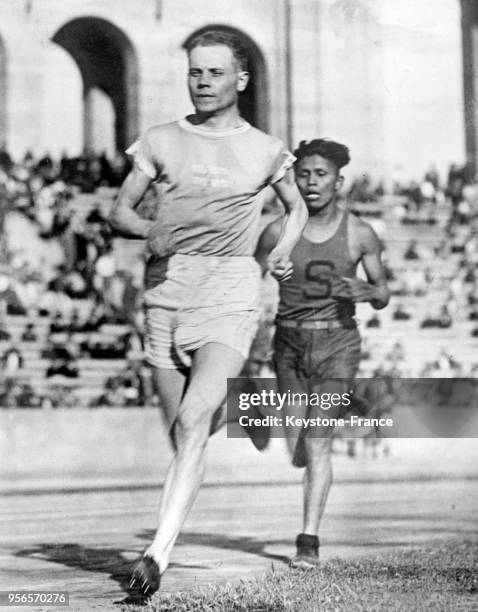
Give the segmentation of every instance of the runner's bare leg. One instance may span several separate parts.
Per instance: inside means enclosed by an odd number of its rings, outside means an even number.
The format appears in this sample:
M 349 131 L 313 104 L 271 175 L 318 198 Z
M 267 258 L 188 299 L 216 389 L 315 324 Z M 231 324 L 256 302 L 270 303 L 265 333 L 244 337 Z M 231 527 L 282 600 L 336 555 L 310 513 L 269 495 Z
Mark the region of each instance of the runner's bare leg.
M 209 343 L 196 351 L 193 360 L 190 382 L 179 408 L 175 429 L 177 448 L 175 456 L 169 468 L 166 480 L 167 486 L 163 495 L 159 516 L 158 529 L 153 542 L 145 553 L 153 557 L 159 565 L 160 573 L 164 572 L 168 565 L 171 551 L 186 517 L 195 499 L 203 478 L 206 446 L 210 433 L 211 419 L 226 397 L 227 389 L 227 379 L 238 376 L 244 364 L 244 358 L 234 349 L 219 343 Z
M 332 482 L 332 442 L 331 437 L 325 437 L 321 438 L 307 436 L 304 440 L 307 459 L 304 476 L 304 502 L 303 525 L 303 533 L 314 535 L 318 535 L 320 523 L 326 504 L 329 492 Z

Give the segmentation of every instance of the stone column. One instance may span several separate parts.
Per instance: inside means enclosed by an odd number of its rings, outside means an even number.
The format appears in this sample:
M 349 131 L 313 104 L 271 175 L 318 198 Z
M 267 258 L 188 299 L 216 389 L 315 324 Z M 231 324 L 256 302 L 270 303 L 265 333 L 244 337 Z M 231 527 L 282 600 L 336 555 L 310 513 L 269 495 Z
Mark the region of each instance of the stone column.
M 477 9 L 474 0 L 461 0 L 462 12 L 462 37 L 463 59 L 464 95 L 465 117 L 465 130 L 466 152 L 467 160 L 470 166 L 470 170 L 475 174 L 477 171 L 477 155 L 478 145 L 477 140 L 478 136 L 477 132 L 478 110 L 477 106 L 478 96 L 478 52 Z
M 6 54 L 2 39 L 0 37 L 0 148 L 6 140 L 7 120 L 8 115 L 7 104 L 7 86 L 8 88 L 6 69 Z

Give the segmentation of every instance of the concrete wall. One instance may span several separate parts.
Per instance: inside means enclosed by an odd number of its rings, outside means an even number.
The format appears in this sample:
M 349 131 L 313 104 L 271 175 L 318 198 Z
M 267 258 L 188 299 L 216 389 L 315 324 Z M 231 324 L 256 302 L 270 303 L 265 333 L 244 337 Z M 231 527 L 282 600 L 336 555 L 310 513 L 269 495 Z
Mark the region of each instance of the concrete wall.
M 140 471 L 146 480 L 150 477 L 158 478 L 158 466 L 162 466 L 163 474 L 170 455 L 168 445 L 157 410 L 129 409 L 68 410 L 61 409 L 48 411 L 38 410 L 5 410 L 0 413 L 1 429 L 1 475 L 4 480 L 13 482 L 18 480 L 67 477 L 82 478 L 106 478 L 120 477 L 127 479 Z
M 0 410 L 0 493 L 10 491 L 24 491 L 115 486 L 141 486 L 156 485 L 163 482 L 172 455 L 157 409 L 105 408 L 101 409 L 71 409 L 37 410 L 7 409 Z M 391 450 L 391 457 L 375 459 L 350 458 L 345 455 L 334 455 L 336 481 L 361 480 L 365 481 L 394 480 L 447 477 L 476 479 L 478 475 L 478 446 L 473 438 L 451 439 L 438 438 L 388 439 Z M 266 452 L 260 454 L 247 438 L 227 437 L 225 428 L 210 439 L 205 483 L 300 482 L 303 472 L 291 466 L 283 439 L 272 439 Z
M 432 0 L 381 0 L 379 16 L 383 50 L 384 79 L 381 85 L 382 95 L 385 99 L 383 129 L 387 175 L 420 177 L 431 163 L 435 163 L 443 175 L 451 161 L 465 162 L 465 139 L 460 7 L 459 0 L 441 0 L 437 3 Z
M 380 94 L 379 85 L 383 80 L 383 62 L 380 44 L 376 2 L 372 0 L 348 2 L 343 0 L 324 0 L 320 4 L 315 20 L 317 31 L 312 35 L 316 43 L 317 69 L 310 73 L 316 75 L 316 91 L 318 111 L 318 119 L 313 127 L 320 135 L 330 137 L 348 145 L 351 151 L 352 162 L 345 172 L 346 176 L 353 176 L 362 172 L 368 172 L 376 176 L 382 176 L 384 168 L 383 129 L 382 124 L 383 106 L 386 102 Z M 299 138 L 307 137 L 310 133 L 305 116 L 300 122 L 296 119 L 296 131 Z M 310 29 L 315 24 L 309 22 Z
M 104 409 L 0 410 L 0 491 L 33 490 L 40 488 L 72 488 L 84 486 L 121 486 L 156 485 L 163 482 L 172 454 L 158 409 L 124 408 L 102 408 Z M 256 451 L 247 437 L 227 438 L 225 428 L 212 438 L 208 446 L 208 466 L 206 482 L 299 481 L 300 473 L 289 464 L 283 440 L 275 440 L 276 456 L 274 460 Z

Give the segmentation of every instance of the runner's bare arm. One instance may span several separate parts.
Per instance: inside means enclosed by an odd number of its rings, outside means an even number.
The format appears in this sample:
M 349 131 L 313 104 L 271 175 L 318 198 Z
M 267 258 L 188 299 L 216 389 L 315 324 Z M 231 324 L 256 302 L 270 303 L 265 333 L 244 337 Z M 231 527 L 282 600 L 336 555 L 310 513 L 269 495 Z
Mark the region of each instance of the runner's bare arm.
M 292 265 L 289 258 L 291 253 L 301 236 L 308 219 L 308 214 L 306 206 L 300 194 L 295 182 L 295 178 L 293 169 L 289 169 L 281 180 L 272 185 L 277 195 L 284 205 L 286 211 L 283 221 L 279 238 L 277 243 L 270 253 L 268 259 L 268 266 L 274 276 L 279 280 L 286 280 L 292 273 Z
M 263 275 L 268 271 L 268 258 L 269 254 L 276 245 L 280 236 L 282 225 L 282 218 L 275 220 L 266 227 L 261 234 L 258 242 L 254 256 L 261 267 Z
M 140 217 L 134 209 L 138 206 L 150 186 L 152 181 L 138 166 L 134 165 L 133 168 L 124 181 L 117 198 L 108 217 L 108 220 L 112 227 L 125 237 L 130 238 L 147 238 L 151 229 L 154 225 L 154 221 L 144 219 Z
M 343 277 L 349 286 L 351 292 L 352 298 L 355 302 L 369 302 L 375 310 L 382 309 L 388 304 L 390 297 L 390 293 L 387 284 L 385 272 L 381 257 L 382 248 L 379 240 L 373 229 L 367 224 L 361 223 L 360 229 L 362 250 L 361 260 L 368 282 L 356 278 L 352 279 Z

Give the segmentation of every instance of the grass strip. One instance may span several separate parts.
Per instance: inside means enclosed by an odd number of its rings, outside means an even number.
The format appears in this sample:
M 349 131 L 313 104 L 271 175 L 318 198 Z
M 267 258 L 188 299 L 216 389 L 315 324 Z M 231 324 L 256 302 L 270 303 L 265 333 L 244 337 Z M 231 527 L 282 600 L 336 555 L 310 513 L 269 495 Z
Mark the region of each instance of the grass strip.
M 257 579 L 243 580 L 170 595 L 156 595 L 146 606 L 124 606 L 123 611 L 174 612 L 381 612 L 427 611 L 440 612 L 478 610 L 478 541 L 452 541 L 421 548 L 409 549 L 374 557 L 361 557 L 350 560 L 334 559 L 324 563 L 317 569 L 308 571 L 292 570 L 270 571 Z

